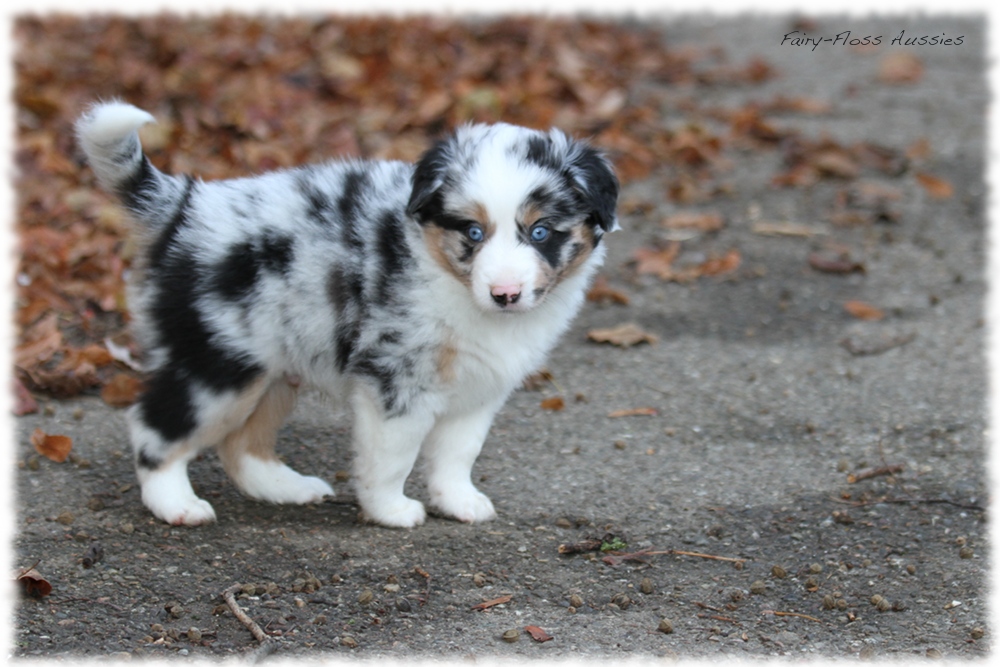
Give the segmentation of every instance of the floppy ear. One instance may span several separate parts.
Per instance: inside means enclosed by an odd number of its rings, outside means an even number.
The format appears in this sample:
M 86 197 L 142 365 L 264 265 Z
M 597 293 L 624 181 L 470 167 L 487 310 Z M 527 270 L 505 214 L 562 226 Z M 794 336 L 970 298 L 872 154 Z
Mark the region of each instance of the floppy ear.
M 614 231 L 620 228 L 615 214 L 619 190 L 619 182 L 608 160 L 595 149 L 583 143 L 576 143 L 568 158 L 568 165 L 574 181 L 574 187 L 582 196 L 591 209 L 591 220 L 606 232 Z
M 444 183 L 451 152 L 448 140 L 441 140 L 424 154 L 418 162 L 412 178 L 412 189 L 406 211 L 408 215 L 416 217 L 421 220 L 420 211 L 430 200 L 433 195 Z

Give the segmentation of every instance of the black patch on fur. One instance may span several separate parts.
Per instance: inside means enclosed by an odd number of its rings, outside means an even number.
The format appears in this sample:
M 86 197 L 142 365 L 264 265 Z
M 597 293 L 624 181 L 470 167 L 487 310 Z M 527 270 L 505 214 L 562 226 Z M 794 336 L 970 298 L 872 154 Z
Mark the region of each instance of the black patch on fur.
M 293 257 L 292 238 L 281 235 L 268 234 L 254 242 L 245 242 L 231 246 L 223 260 L 215 266 L 212 287 L 226 299 L 235 301 L 249 296 L 254 290 L 262 271 L 266 271 L 286 275 Z
M 366 312 L 364 304 L 364 281 L 361 271 L 350 271 L 342 267 L 336 267 L 330 271 L 327 281 L 327 292 L 329 300 L 334 306 L 336 318 L 334 337 L 334 348 L 336 364 L 339 371 L 344 372 L 352 360 L 361 332 L 361 325 Z
M 341 194 L 337 201 L 337 208 L 341 218 L 344 243 L 349 247 L 355 249 L 360 249 L 364 247 L 364 236 L 360 233 L 359 226 L 361 219 L 362 199 L 370 184 L 370 178 L 365 172 L 353 170 L 346 173 Z
M 136 168 L 129 177 L 118 187 L 117 192 L 125 207 L 136 213 L 141 213 L 147 210 L 150 203 L 158 190 L 154 169 L 146 156 L 142 154 Z M 131 147 L 124 161 L 130 161 L 135 147 Z
M 587 146 L 579 146 L 573 157 L 569 167 L 580 172 L 586 184 L 584 188 L 571 182 L 571 186 L 581 194 L 590 212 L 588 223 L 601 227 L 604 231 L 610 231 L 614 226 L 616 218 L 615 211 L 619 190 L 619 184 L 616 176 L 608 164 L 597 151 Z
M 387 413 L 396 411 L 398 399 L 398 390 L 395 383 L 396 372 L 390 365 L 380 360 L 374 354 L 365 353 L 358 356 L 353 368 L 355 373 L 372 378 L 375 382 L 384 408 Z
M 175 368 L 167 367 L 156 372 L 147 384 L 147 388 L 140 400 L 140 409 L 143 422 L 149 427 L 157 431 L 166 442 L 176 442 L 190 435 L 196 427 L 195 412 L 190 393 L 189 380 L 180 377 Z M 158 467 L 162 461 L 151 458 L 141 451 L 137 464 L 151 469 Z M 144 463 L 144 456 L 148 463 Z
M 401 221 L 398 215 L 392 211 L 387 211 L 379 218 L 376 232 L 377 236 L 376 245 L 378 255 L 381 260 L 381 270 L 376 287 L 376 293 L 379 303 L 388 303 L 391 298 L 391 286 L 403 280 L 406 268 L 413 258 L 406 242 L 405 234 L 401 226 Z
M 138 467 L 150 470 L 154 470 L 162 464 L 162 460 L 158 458 L 147 455 L 145 451 L 140 451 L 136 459 L 136 465 Z
M 528 142 L 528 148 L 525 156 L 528 161 L 548 170 L 559 171 L 561 166 L 561 162 L 557 156 L 553 154 L 551 141 L 548 137 L 536 135 L 531 137 Z
M 309 171 L 305 170 L 294 180 L 297 189 L 307 203 L 305 212 L 308 219 L 320 225 L 327 225 L 332 222 L 333 204 L 329 197 L 315 186 L 309 178 Z
M 261 373 L 263 368 L 243 354 L 232 352 L 218 343 L 215 335 L 208 328 L 195 304 L 199 291 L 197 282 L 200 275 L 204 275 L 206 269 L 197 266 L 192 256 L 173 257 L 162 269 L 159 294 L 151 313 L 162 345 L 168 348 L 168 366 L 174 369 L 175 374 L 194 379 L 216 392 L 242 389 Z M 234 288 L 242 283 L 240 279 L 232 281 Z
M 268 235 L 264 237 L 258 256 L 261 266 L 267 270 L 284 275 L 287 275 L 291 263 L 294 258 L 293 238 L 282 235 Z
M 518 230 L 518 240 L 535 248 L 548 264 L 554 268 L 558 267 L 562 262 L 561 258 L 562 248 L 569 238 L 569 233 L 553 229 L 551 229 L 547 238 L 541 243 L 531 240 L 530 235 L 530 231 L 522 228 Z
M 248 296 L 253 290 L 257 282 L 259 265 L 252 243 L 245 242 L 231 246 L 224 259 L 215 267 L 213 286 L 224 298 L 231 300 L 237 300 Z
M 450 160 L 450 140 L 444 140 L 438 142 L 424 154 L 417 164 L 413 174 L 411 194 L 406 210 L 408 215 L 416 217 L 422 223 L 429 221 L 428 215 L 423 209 L 443 183 Z
M 180 229 L 187 224 L 191 196 L 195 186 L 195 180 L 187 175 L 184 189 L 177 208 L 170 220 L 154 243 L 149 247 L 148 258 L 150 268 L 154 270 L 161 268 L 167 260 L 167 254 Z

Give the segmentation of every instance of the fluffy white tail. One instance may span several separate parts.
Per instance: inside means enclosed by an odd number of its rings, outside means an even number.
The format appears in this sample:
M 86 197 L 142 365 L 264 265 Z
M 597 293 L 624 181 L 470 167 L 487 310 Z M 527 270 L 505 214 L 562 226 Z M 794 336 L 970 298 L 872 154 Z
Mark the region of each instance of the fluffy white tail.
M 79 144 L 83 150 L 103 187 L 119 195 L 129 182 L 133 181 L 141 170 L 144 159 L 137 131 L 142 125 L 155 121 L 152 115 L 131 105 L 120 102 L 108 102 L 95 105 L 77 121 L 75 128 Z

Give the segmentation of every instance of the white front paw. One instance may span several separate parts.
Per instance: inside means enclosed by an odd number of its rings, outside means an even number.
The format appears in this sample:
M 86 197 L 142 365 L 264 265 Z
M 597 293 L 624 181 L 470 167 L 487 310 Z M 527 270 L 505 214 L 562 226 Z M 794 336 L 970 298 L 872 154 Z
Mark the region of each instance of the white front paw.
M 391 500 L 375 500 L 361 501 L 362 509 L 361 515 L 363 520 L 389 527 L 410 528 L 424 523 L 426 513 L 422 503 L 401 495 Z
M 490 520 L 496 517 L 496 512 L 490 499 L 470 484 L 467 486 L 431 491 L 432 505 L 443 513 L 460 521 L 468 523 L 476 523 Z
M 217 519 L 214 510 L 210 503 L 192 494 L 184 498 L 172 497 L 155 497 L 143 492 L 143 502 L 157 518 L 173 525 L 180 525 L 195 526 L 213 522 Z

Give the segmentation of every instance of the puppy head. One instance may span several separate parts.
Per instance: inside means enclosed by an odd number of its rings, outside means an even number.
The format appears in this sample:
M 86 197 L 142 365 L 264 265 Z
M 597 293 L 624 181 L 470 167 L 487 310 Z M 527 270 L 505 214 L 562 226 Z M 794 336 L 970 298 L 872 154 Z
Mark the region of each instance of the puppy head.
M 504 124 L 465 126 L 427 152 L 417 165 L 407 212 L 421 223 L 432 256 L 441 266 L 468 287 L 475 302 L 487 312 L 524 312 L 537 306 L 562 281 L 578 272 L 593 255 L 604 233 L 618 229 L 615 209 L 620 186 L 608 162 L 594 149 L 555 130 L 545 133 Z

